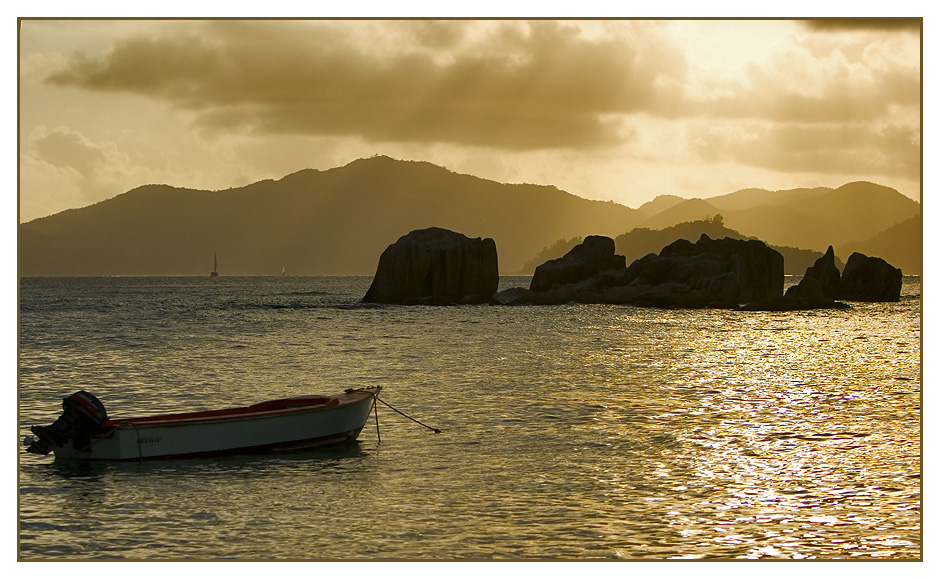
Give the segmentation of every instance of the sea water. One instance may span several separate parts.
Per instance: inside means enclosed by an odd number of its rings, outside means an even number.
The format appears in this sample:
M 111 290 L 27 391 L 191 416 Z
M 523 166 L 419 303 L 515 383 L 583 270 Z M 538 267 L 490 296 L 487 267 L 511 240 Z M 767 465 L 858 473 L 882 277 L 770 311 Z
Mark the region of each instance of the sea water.
M 604 559 L 657 560 L 674 558 L 921 559 L 921 291 L 919 278 L 905 278 L 900 303 L 851 303 L 852 309 L 780 313 L 649 309 L 610 305 L 409 307 L 359 304 L 371 277 L 215 278 L 25 278 L 19 288 L 19 436 L 60 416 L 62 398 L 84 388 L 103 401 L 111 417 L 213 409 L 302 394 L 335 394 L 346 388 L 382 385 L 382 401 L 442 432 L 437 434 L 379 404 L 356 443 L 291 453 L 126 463 L 76 463 L 19 453 L 19 553 L 21 559 L 258 559 L 325 560 Z M 500 287 L 527 286 L 529 278 L 502 278 Z

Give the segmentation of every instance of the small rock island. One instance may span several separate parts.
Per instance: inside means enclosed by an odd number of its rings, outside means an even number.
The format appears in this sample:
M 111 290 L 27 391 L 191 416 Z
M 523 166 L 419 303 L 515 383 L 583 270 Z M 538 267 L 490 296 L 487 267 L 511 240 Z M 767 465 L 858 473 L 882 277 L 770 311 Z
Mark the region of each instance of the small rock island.
M 433 227 L 413 231 L 401 237 L 381 254 L 373 283 L 361 302 L 412 305 L 440 305 L 488 303 L 498 287 L 499 280 L 497 250 L 494 239 L 469 238 L 462 234 L 445 229 Z

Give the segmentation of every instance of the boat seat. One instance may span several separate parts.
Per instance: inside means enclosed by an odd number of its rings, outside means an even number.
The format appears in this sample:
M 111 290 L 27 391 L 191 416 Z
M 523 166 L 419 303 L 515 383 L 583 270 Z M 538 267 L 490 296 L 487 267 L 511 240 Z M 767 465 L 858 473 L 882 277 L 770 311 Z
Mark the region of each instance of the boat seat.
M 303 396 L 297 397 L 267 401 L 252 405 L 247 408 L 249 412 L 261 412 L 308 406 L 322 405 L 331 406 L 339 403 L 336 398 L 321 396 Z
M 339 404 L 339 398 L 333 397 L 311 395 L 267 401 L 245 407 L 230 408 L 217 410 L 170 414 L 122 419 L 114 418 L 108 419 L 101 427 L 106 428 L 113 428 L 125 423 L 137 424 L 142 423 L 165 422 L 176 420 L 188 420 L 204 418 L 215 418 L 262 412 L 276 411 L 302 407 L 317 406 L 331 407 Z

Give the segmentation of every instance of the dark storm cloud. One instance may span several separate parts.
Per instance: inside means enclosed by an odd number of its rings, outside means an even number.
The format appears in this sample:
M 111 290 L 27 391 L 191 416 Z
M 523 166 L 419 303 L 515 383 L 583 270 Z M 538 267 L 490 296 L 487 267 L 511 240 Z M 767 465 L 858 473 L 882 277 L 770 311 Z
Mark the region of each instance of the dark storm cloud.
M 682 77 L 684 62 L 677 52 L 649 43 L 587 38 L 574 26 L 540 20 L 525 27 L 500 23 L 469 47 L 464 44 L 465 26 L 451 22 L 393 22 L 388 25 L 409 42 L 389 51 L 389 43 L 367 46 L 353 40 L 337 27 L 235 21 L 210 23 L 202 33 L 125 41 L 99 58 L 81 56 L 48 79 L 54 83 L 110 91 L 125 91 L 165 99 L 182 108 L 198 112 L 202 126 L 223 129 L 242 128 L 264 133 L 355 135 L 374 140 L 444 142 L 522 149 L 611 145 L 620 141 L 620 120 L 609 115 L 654 110 L 678 100 L 678 82 L 663 82 L 663 78 Z

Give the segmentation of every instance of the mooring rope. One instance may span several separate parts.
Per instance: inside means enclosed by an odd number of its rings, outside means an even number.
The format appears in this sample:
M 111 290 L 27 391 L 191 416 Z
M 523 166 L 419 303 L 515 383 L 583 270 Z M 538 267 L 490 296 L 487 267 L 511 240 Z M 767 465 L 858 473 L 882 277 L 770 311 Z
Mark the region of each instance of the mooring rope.
M 378 417 L 377 406 L 375 402 L 377 399 L 377 395 L 373 394 L 373 408 L 375 416 L 376 428 L 377 437 L 379 445 L 381 442 L 381 438 L 379 428 L 379 421 Z
M 441 430 L 427 425 L 409 416 L 397 409 L 392 406 L 380 398 L 379 399 L 377 395 L 373 397 L 379 402 L 380 402 L 394 411 L 403 416 L 436 433 L 441 433 Z

